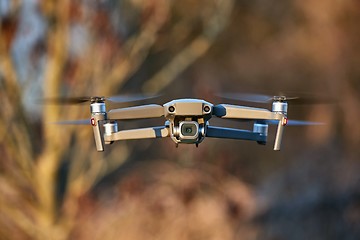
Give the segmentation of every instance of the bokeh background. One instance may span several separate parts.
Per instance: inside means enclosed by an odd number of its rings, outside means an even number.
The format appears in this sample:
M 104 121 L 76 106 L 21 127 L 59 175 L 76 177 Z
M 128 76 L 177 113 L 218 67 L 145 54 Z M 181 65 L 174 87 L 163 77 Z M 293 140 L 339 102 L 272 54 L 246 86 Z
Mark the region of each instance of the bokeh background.
M 104 0 L 0 0 L 0 239 L 208 239 L 360 239 L 360 106 L 360 27 L 360 2 L 353 0 L 284 1 L 246 0 L 120 0 L 116 1 Z M 199 147 L 182 145 L 178 149 L 170 139 L 138 140 L 114 143 L 103 153 L 96 153 L 91 129 L 87 126 L 67 126 L 51 124 L 56 121 L 88 118 L 89 105 L 68 106 L 39 104 L 40 98 L 141 93 L 162 96 L 147 102 L 161 104 L 174 98 L 187 97 L 200 98 L 215 103 L 241 103 L 216 97 L 221 92 L 263 92 L 274 94 L 285 92 L 318 94 L 337 100 L 329 104 L 290 106 L 289 118 L 325 122 L 323 126 L 287 127 L 281 152 L 272 151 L 273 128 L 266 147 L 252 142 L 229 140 L 206 139 Z M 128 121 L 121 124 L 121 128 L 163 124 L 163 119 L 147 121 Z M 213 120 L 213 124 L 248 128 L 242 122 Z M 109 104 L 108 108 L 130 106 L 121 104 Z

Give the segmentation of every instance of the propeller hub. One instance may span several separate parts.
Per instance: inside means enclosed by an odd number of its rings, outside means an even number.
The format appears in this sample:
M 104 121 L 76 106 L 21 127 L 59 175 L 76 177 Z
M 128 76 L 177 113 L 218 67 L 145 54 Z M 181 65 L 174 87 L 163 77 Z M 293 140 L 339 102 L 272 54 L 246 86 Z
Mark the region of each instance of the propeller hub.
M 106 99 L 104 98 L 106 97 L 100 97 L 94 96 L 96 97 L 91 97 L 90 100 L 91 104 L 96 103 L 104 103 Z
M 91 102 L 90 109 L 92 114 L 99 113 L 106 113 L 106 107 L 104 102 L 98 101 L 100 102 Z
M 282 102 L 286 102 L 287 101 L 287 97 L 285 96 L 274 96 L 273 99 L 273 101 Z

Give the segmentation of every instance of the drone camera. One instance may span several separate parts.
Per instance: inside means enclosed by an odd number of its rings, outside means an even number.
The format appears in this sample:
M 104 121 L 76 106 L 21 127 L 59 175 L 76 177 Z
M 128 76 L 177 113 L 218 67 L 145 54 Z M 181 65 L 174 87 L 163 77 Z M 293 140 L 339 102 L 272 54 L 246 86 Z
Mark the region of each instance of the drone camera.
M 199 126 L 198 122 L 194 121 L 184 121 L 179 124 L 180 132 L 179 136 L 180 138 L 181 139 L 197 139 L 199 135 Z

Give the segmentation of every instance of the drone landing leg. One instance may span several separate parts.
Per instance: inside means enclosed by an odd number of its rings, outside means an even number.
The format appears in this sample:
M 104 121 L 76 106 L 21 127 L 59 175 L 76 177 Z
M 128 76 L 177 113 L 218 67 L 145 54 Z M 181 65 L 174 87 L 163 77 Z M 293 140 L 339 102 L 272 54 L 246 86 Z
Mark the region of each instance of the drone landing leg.
M 104 120 L 105 116 L 102 114 L 94 114 L 92 118 L 91 119 L 91 123 L 93 127 L 94 138 L 95 140 L 97 151 L 101 152 L 104 151 L 104 142 L 101 133 L 100 124 L 99 124 L 101 120 Z
M 275 151 L 279 151 L 281 147 L 281 143 L 284 130 L 285 122 L 285 118 L 283 118 L 278 124 L 276 136 L 274 145 L 274 149 Z

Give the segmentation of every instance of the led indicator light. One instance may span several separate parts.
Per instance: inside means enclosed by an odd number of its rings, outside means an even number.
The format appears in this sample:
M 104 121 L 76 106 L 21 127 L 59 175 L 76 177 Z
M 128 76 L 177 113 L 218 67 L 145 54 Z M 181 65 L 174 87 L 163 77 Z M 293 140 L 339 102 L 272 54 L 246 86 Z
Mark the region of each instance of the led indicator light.
M 91 118 L 91 124 L 92 126 L 96 126 L 96 122 L 94 118 Z
M 288 121 L 288 119 L 287 118 L 283 118 L 282 120 L 282 124 L 283 126 L 287 125 Z

